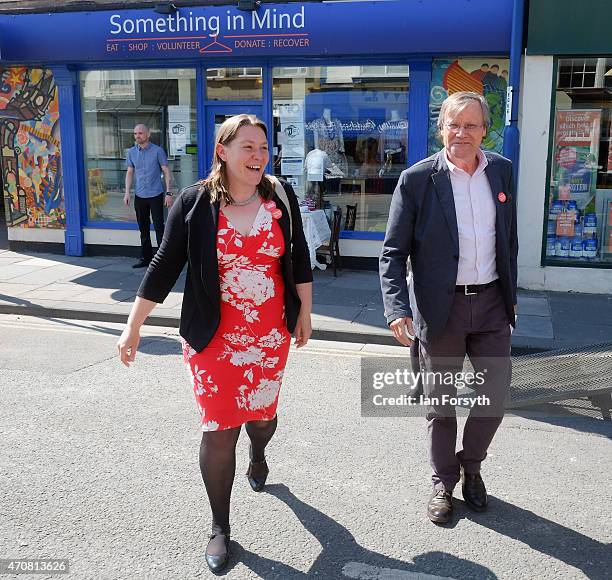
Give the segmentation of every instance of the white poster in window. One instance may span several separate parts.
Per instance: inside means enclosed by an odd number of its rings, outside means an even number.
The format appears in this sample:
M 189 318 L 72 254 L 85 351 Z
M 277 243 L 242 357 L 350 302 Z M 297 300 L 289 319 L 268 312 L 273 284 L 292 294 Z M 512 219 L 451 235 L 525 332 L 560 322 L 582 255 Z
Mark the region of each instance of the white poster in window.
M 280 144 L 282 143 L 281 155 L 283 158 L 302 157 L 304 156 L 304 122 L 291 122 L 282 124 L 278 135 Z
M 187 105 L 179 105 L 175 106 L 168 106 L 168 121 L 169 153 L 170 156 L 181 156 L 186 154 L 186 146 L 191 135 L 190 118 L 190 107 Z
M 303 111 L 303 101 L 299 100 L 286 100 L 280 101 L 274 101 L 274 106 L 275 112 L 274 116 L 278 116 L 281 124 L 296 122 L 303 123 L 304 118 Z
M 283 158 L 281 162 L 281 175 L 301 175 L 303 172 L 303 158 Z

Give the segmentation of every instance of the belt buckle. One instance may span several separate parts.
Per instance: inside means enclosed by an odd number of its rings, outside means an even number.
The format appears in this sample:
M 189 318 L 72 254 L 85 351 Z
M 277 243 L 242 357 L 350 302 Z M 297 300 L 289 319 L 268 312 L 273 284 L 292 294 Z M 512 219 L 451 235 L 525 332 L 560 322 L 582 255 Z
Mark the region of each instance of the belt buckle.
M 468 292 L 468 289 L 469 285 L 464 285 L 464 295 L 469 296 L 473 295 L 477 295 L 477 292 Z

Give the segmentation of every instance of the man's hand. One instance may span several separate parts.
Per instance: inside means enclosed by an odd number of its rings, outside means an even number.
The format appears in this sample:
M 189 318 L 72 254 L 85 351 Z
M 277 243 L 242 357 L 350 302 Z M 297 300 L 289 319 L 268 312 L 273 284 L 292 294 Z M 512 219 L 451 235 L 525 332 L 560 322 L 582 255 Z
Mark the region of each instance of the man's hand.
M 414 339 L 414 331 L 412 318 L 408 317 L 403 317 L 397 319 L 390 323 L 390 327 L 397 341 L 406 346 L 411 346 Z
M 168 209 L 169 208 L 172 206 L 173 202 L 173 196 L 166 194 L 164 200 L 165 205 Z
M 130 194 L 128 193 L 127 192 L 124 196 L 123 200 L 125 205 L 129 207 L 130 203 Z

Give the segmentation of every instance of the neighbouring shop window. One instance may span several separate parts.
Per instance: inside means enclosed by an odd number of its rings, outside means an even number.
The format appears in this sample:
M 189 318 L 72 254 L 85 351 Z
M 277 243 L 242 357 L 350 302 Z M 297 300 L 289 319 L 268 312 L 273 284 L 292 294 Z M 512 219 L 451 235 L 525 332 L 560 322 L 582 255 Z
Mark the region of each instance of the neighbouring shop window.
M 88 207 L 88 219 L 94 221 L 136 222 L 133 205 L 126 207 L 123 202 L 125 175 L 125 160 L 127 150 L 134 145 L 133 129 L 136 124 L 143 123 L 150 128 L 152 142 L 164 148 L 168 155 L 169 165 L 173 175 L 173 190 L 178 190 L 197 181 L 196 75 L 194 69 L 148 69 L 144 70 L 102 70 L 81 72 L 80 79 Z
M 610 143 L 612 116 L 612 58 L 584 58 L 562 59 L 558 61 L 558 71 L 549 185 L 546 218 L 545 263 L 551 265 L 561 265 L 612 264 L 612 150 Z
M 239 100 L 261 100 L 263 94 L 262 71 L 261 67 L 239 67 L 237 68 L 211 68 L 206 70 L 206 98 L 209 100 L 230 101 Z
M 505 125 L 505 112 L 509 70 L 509 59 L 494 57 L 480 57 L 473 58 L 435 59 L 432 64 L 432 77 L 430 90 L 428 150 L 430 155 L 435 153 L 443 147 L 437 125 L 440 109 L 443 102 L 450 94 L 460 91 L 472 91 L 484 96 L 489 106 L 491 115 L 491 122 L 481 147 L 486 150 L 502 153 L 503 147 L 503 136 Z
M 341 208 L 343 213 L 341 228 L 346 231 L 385 232 L 391 197 L 401 171 L 407 167 L 408 149 L 408 105 L 409 71 L 407 65 L 362 66 L 288 67 L 273 68 L 273 153 L 275 173 L 289 180 L 301 200 L 312 208 L 322 208 L 330 216 L 335 207 Z

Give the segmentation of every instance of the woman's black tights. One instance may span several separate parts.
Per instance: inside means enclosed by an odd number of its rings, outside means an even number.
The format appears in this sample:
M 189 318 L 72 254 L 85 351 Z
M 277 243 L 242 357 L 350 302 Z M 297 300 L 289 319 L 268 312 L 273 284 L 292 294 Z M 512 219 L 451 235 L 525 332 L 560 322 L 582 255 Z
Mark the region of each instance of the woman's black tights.
M 204 432 L 200 446 L 199 459 L 200 467 L 210 504 L 213 518 L 213 534 L 230 533 L 229 518 L 231 492 L 235 473 L 236 458 L 235 451 L 240 431 L 240 427 L 220 431 Z M 254 421 L 246 424 L 246 431 L 251 441 L 252 451 L 252 458 L 254 462 L 263 461 L 265 448 L 276 430 L 277 417 L 270 421 Z

